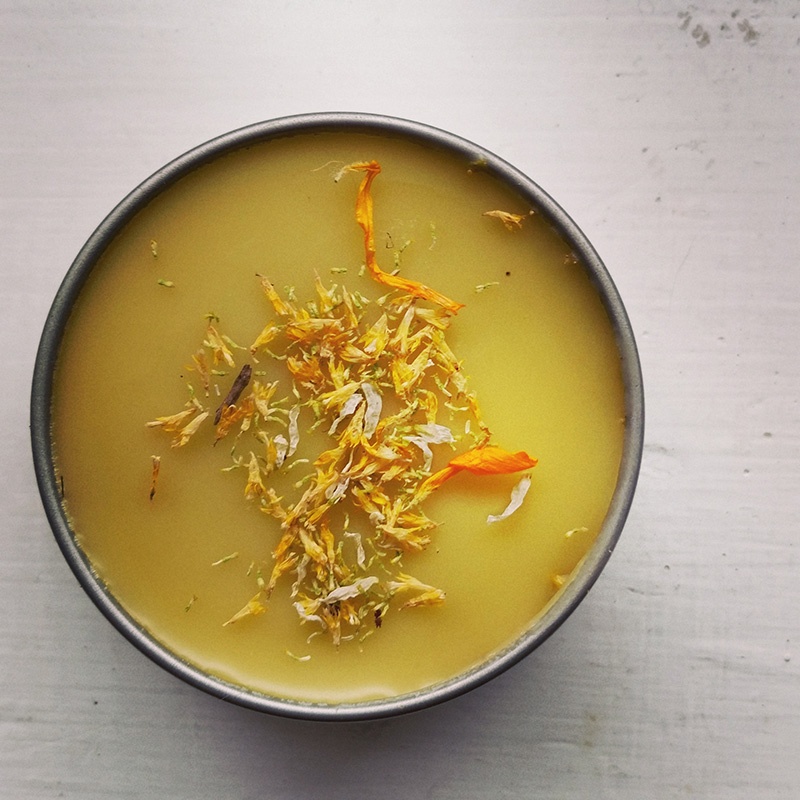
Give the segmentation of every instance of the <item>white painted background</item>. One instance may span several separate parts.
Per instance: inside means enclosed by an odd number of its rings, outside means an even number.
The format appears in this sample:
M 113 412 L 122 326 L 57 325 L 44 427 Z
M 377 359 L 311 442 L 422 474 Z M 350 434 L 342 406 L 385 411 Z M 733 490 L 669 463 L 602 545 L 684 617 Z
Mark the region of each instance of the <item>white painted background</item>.
M 795 798 L 800 796 L 800 405 L 800 235 L 800 85 L 800 1 L 734 0 L 727 2 L 652 0 L 305 2 L 114 2 L 110 0 L 0 1 L 0 337 L 4 386 L 0 438 L 0 798 L 28 798 L 459 798 Z M 451 130 L 496 152 L 532 176 L 572 214 L 602 254 L 626 303 L 641 350 L 647 401 L 647 438 L 639 491 L 621 542 L 598 584 L 566 625 L 524 663 L 471 695 L 410 717 L 365 724 L 317 725 L 262 716 L 205 696 L 158 669 L 124 641 L 87 600 L 58 552 L 37 498 L 28 441 L 29 380 L 41 326 L 63 274 L 97 223 L 130 189 L 172 157 L 222 132 L 262 119 L 317 110 L 362 110 L 408 117 Z

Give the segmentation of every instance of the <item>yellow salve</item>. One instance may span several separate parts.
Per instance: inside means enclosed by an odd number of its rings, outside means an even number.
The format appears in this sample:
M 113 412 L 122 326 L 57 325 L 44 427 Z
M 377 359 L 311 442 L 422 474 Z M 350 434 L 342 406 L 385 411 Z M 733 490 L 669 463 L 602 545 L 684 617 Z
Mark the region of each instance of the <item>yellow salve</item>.
M 369 700 L 409 692 L 456 676 L 512 641 L 529 626 L 586 553 L 601 526 L 615 487 L 622 448 L 624 405 L 618 352 L 610 322 L 596 291 L 563 240 L 495 178 L 449 154 L 394 137 L 332 133 L 301 135 L 243 148 L 197 170 L 160 195 L 132 220 L 103 255 L 83 290 L 67 326 L 57 369 L 53 407 L 53 442 L 66 511 L 97 574 L 129 613 L 176 655 L 225 680 L 277 697 L 333 703 Z M 360 175 L 337 174 L 344 165 L 374 160 L 383 168 L 372 189 L 376 259 L 384 271 L 433 288 L 463 306 L 450 322 L 446 339 L 462 366 L 494 442 L 537 458 L 530 491 L 515 514 L 490 525 L 486 517 L 501 514 L 520 476 L 459 474 L 421 503 L 425 513 L 438 524 L 425 551 L 399 553 L 398 570 L 444 592 L 445 603 L 414 608 L 391 605 L 379 628 L 372 624 L 336 647 L 309 622 L 302 624 L 293 605 L 291 575 L 278 582 L 263 612 L 224 626 L 254 594 L 257 571 L 269 578 L 273 552 L 281 537 L 280 522 L 243 498 L 250 443 L 234 453 L 235 433 L 217 443 L 199 432 L 180 447 L 146 423 L 183 408 L 199 376 L 191 358 L 207 335 L 208 318 L 230 341 L 248 347 L 275 315 L 257 275 L 267 276 L 277 293 L 299 305 L 316 297 L 315 278 L 373 300 L 393 292 L 370 278 L 354 207 Z M 279 381 L 277 396 L 293 395 L 286 366 L 263 350 L 252 356 L 231 346 L 236 366 L 214 365 L 212 396 L 197 398 L 213 414 L 243 363 L 250 361 L 259 381 Z M 325 447 L 326 430 L 309 431 L 305 422 L 297 455 L 312 461 Z M 269 476 L 282 496 L 308 471 L 304 460 Z M 441 468 L 456 451 L 437 444 L 432 471 Z M 438 418 L 446 426 L 453 417 L 440 396 Z

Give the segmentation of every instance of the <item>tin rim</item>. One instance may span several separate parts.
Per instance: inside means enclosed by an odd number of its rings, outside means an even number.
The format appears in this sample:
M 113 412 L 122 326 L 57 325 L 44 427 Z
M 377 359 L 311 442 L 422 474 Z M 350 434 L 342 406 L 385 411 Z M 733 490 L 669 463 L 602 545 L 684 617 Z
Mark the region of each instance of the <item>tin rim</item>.
M 429 707 L 462 694 L 496 677 L 541 645 L 575 610 L 599 577 L 620 536 L 633 500 L 640 467 L 644 435 L 644 399 L 640 360 L 629 318 L 612 278 L 592 245 L 570 216 L 541 187 L 503 159 L 466 139 L 423 123 L 377 114 L 336 112 L 296 115 L 257 123 L 223 134 L 186 152 L 151 175 L 117 205 L 90 236 L 64 277 L 47 317 L 35 361 L 31 397 L 31 439 L 35 473 L 46 515 L 63 555 L 86 593 L 117 630 L 154 662 L 186 682 L 210 694 L 245 707 L 282 716 L 313 720 L 365 720 L 399 715 Z M 185 175 L 225 154 L 256 143 L 295 135 L 339 131 L 382 134 L 408 139 L 461 156 L 469 162 L 480 162 L 484 169 L 529 202 L 572 248 L 595 286 L 608 315 L 620 354 L 626 414 L 622 456 L 616 487 L 602 528 L 574 577 L 524 634 L 481 664 L 445 682 L 395 697 L 353 703 L 331 704 L 289 700 L 249 690 L 216 677 L 181 659 L 137 623 L 104 586 L 77 542 L 63 508 L 55 472 L 51 436 L 51 408 L 54 371 L 63 334 L 74 303 L 90 273 L 112 239 L 139 210 Z

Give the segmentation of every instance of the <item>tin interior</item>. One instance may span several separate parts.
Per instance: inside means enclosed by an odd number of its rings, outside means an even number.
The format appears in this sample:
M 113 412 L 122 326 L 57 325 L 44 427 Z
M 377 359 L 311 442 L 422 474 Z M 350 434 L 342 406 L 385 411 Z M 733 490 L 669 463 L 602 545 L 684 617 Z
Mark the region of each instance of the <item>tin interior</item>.
M 630 322 L 615 285 L 597 253 L 573 220 L 543 189 L 499 157 L 455 135 L 416 122 L 371 114 L 321 113 L 282 118 L 255 124 L 223 135 L 193 149 L 163 167 L 130 193 L 101 223 L 79 253 L 62 282 L 45 323 L 34 368 L 31 401 L 31 435 L 35 471 L 44 508 L 59 547 L 82 587 L 112 624 L 142 652 L 176 676 L 213 695 L 249 708 L 289 717 L 318 720 L 362 720 L 392 716 L 428 707 L 466 692 L 503 672 L 545 641 L 574 610 L 598 578 L 621 533 L 632 502 L 640 466 L 644 432 L 644 402 L 640 362 Z M 151 636 L 128 615 L 94 573 L 65 516 L 54 469 L 51 436 L 51 406 L 54 371 L 62 337 L 73 304 L 87 278 L 109 243 L 134 215 L 160 193 L 189 172 L 235 149 L 276 138 L 312 132 L 350 131 L 403 137 L 483 163 L 484 168 L 529 202 L 569 244 L 596 287 L 612 325 L 620 354 L 626 406 L 626 425 L 617 486 L 600 533 L 574 577 L 523 635 L 484 663 L 441 684 L 392 698 L 351 704 L 316 704 L 292 701 L 253 692 L 210 675 L 185 662 Z

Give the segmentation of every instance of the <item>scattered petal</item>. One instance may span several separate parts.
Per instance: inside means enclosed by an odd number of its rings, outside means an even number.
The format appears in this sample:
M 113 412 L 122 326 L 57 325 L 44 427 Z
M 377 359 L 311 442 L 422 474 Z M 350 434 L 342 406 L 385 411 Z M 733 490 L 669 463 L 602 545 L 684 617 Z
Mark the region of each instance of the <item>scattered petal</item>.
M 374 435 L 378 425 L 382 408 L 382 398 L 380 394 L 371 383 L 365 382 L 361 384 L 361 389 L 366 400 L 366 408 L 364 418 L 364 429 L 363 434 L 365 438 L 369 440 Z
M 298 424 L 298 418 L 300 410 L 300 407 L 296 405 L 289 412 L 289 428 L 288 426 L 289 438 L 287 456 L 290 456 L 294 454 L 299 443 L 300 438 Z
M 223 628 L 229 626 L 248 616 L 257 616 L 266 612 L 266 607 L 261 600 L 261 594 L 260 592 L 249 600 L 247 604 L 223 624 Z
M 378 578 L 374 576 L 368 576 L 358 580 L 351 584 L 338 587 L 327 594 L 321 601 L 328 605 L 358 596 L 365 593 L 378 582 Z
M 288 453 L 289 445 L 288 440 L 281 434 L 277 434 L 272 441 L 273 441 L 275 449 L 275 466 L 278 468 L 282 466 Z
M 588 527 L 579 527 L 567 531 L 565 534 L 565 538 L 571 538 L 574 534 L 579 533 L 583 533 L 588 532 Z
M 151 458 L 151 486 L 149 494 L 149 499 L 152 501 L 156 493 L 157 483 L 160 471 L 161 457 L 154 455 Z
M 311 660 L 311 655 L 307 654 L 303 656 L 298 656 L 293 653 L 288 649 L 284 652 L 291 658 L 296 661 L 301 662 L 307 662 Z
M 172 447 L 181 447 L 186 445 L 192 436 L 196 433 L 200 426 L 209 415 L 210 412 L 206 411 L 197 416 L 190 422 L 182 428 L 178 436 L 173 440 Z
M 498 515 L 489 515 L 486 523 L 491 524 L 505 519 L 519 509 L 531 485 L 531 477 L 525 474 L 514 487 L 511 493 L 510 502 L 502 513 Z
M 381 168 L 377 161 L 349 164 L 343 171 L 360 171 L 365 173 L 359 188 L 356 206 L 356 220 L 364 232 L 364 237 L 367 269 L 373 279 L 389 287 L 402 290 L 413 296 L 436 303 L 455 315 L 464 304 L 453 301 L 442 294 L 420 283 L 402 278 L 383 271 L 377 264 L 373 223 L 373 202 L 371 194 L 371 184 Z
M 178 430 L 185 426 L 186 422 L 197 412 L 197 408 L 192 405 L 183 411 L 173 415 L 163 416 L 159 417 L 152 421 L 146 423 L 146 427 L 160 427 L 167 431 L 173 432 Z
M 533 212 L 531 212 L 527 215 L 516 214 L 500 210 L 494 210 L 492 211 L 484 212 L 484 216 L 496 218 L 500 220 L 506 228 L 507 230 L 512 231 L 521 229 L 522 223 L 526 218 L 527 216 L 531 216 Z
M 221 565 L 238 558 L 239 554 L 238 552 L 234 552 L 212 563 L 211 566 L 214 567 Z
M 340 423 L 352 415 L 358 408 L 364 399 L 359 393 L 355 392 L 345 402 L 340 411 L 339 414 L 330 427 L 328 431 L 329 435 L 333 436 Z
M 531 457 L 523 451 L 512 453 L 496 446 L 485 446 L 470 450 L 454 458 L 449 462 L 451 466 L 466 470 L 478 475 L 508 474 L 537 466 L 537 460 Z
M 356 556 L 358 565 L 363 568 L 366 563 L 366 555 L 361 534 L 357 532 L 345 531 L 344 538 L 353 540 L 356 545 Z

